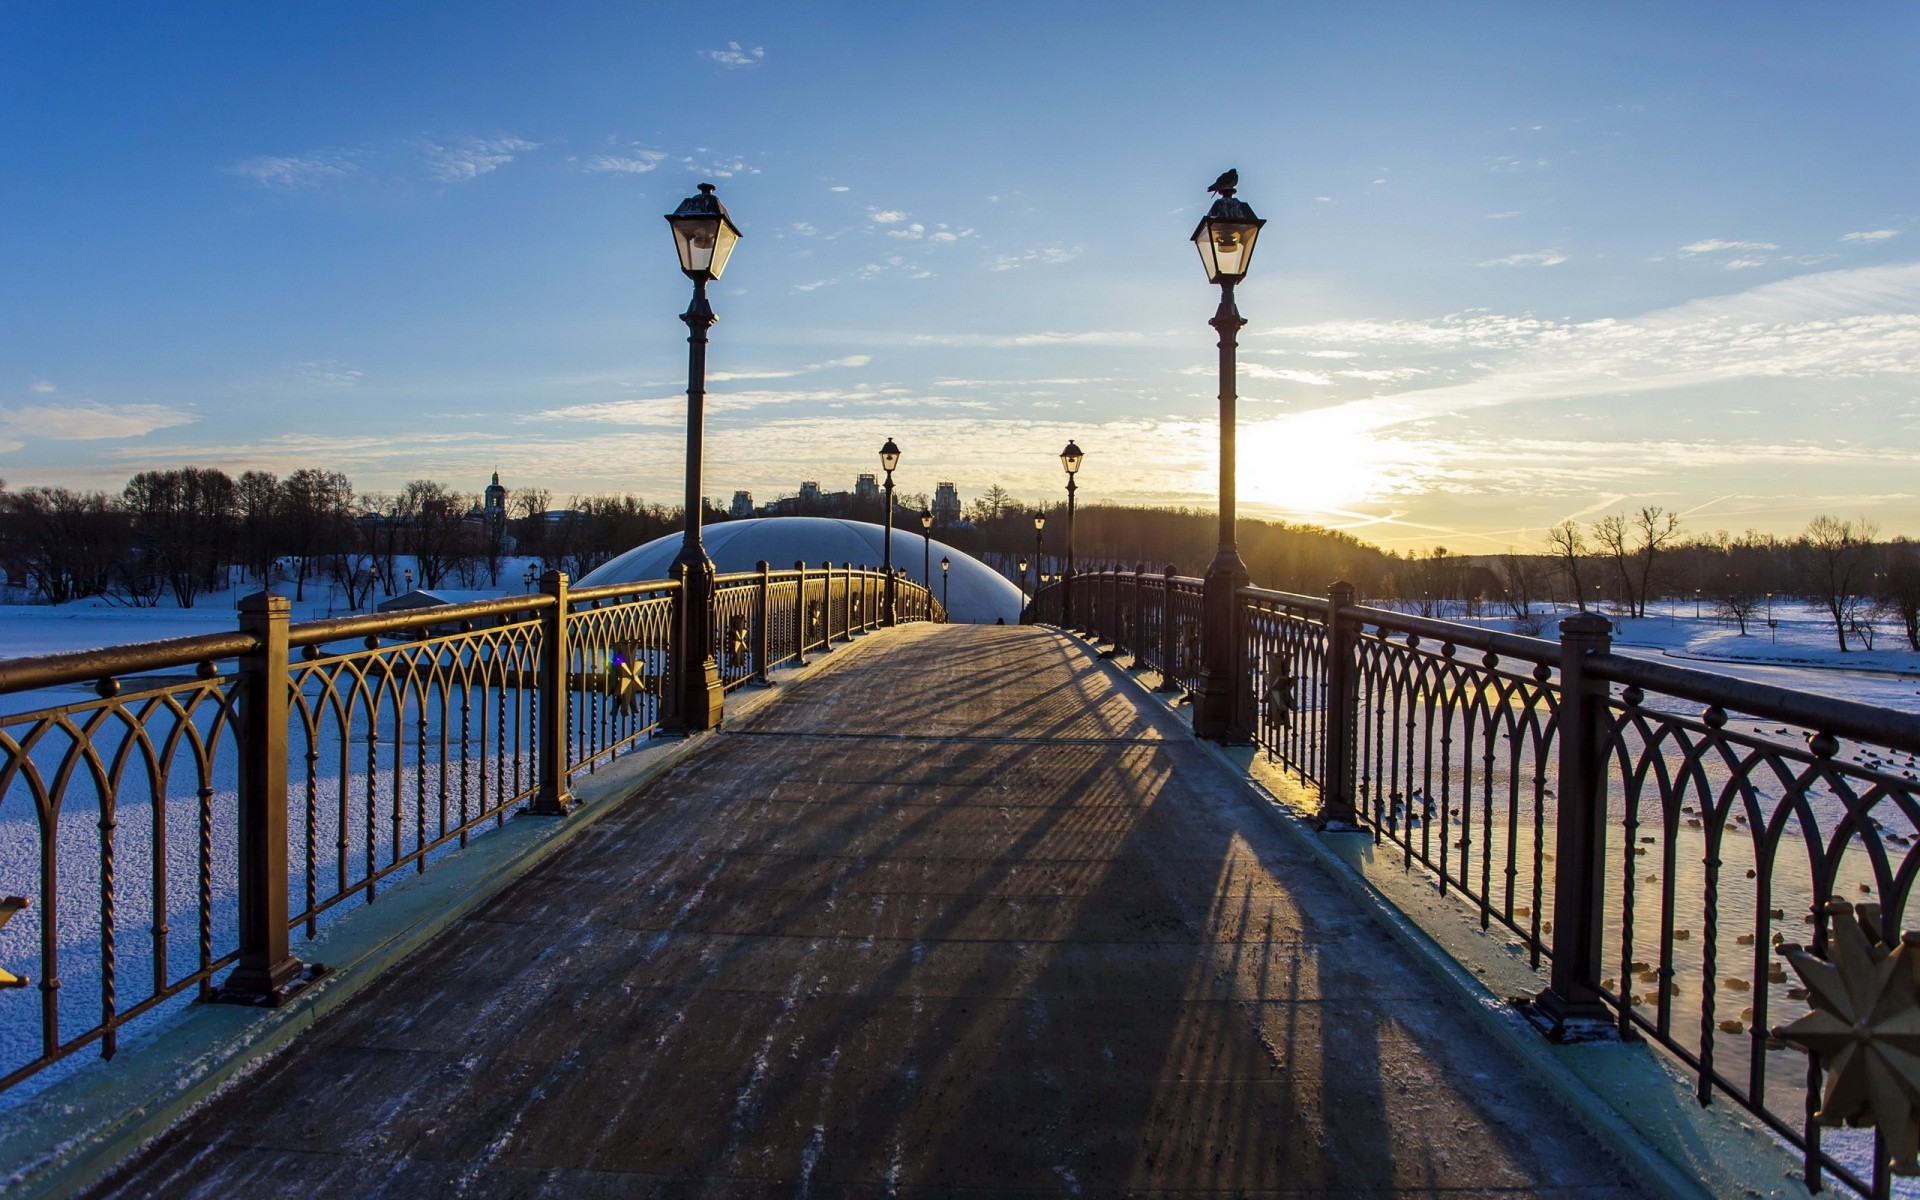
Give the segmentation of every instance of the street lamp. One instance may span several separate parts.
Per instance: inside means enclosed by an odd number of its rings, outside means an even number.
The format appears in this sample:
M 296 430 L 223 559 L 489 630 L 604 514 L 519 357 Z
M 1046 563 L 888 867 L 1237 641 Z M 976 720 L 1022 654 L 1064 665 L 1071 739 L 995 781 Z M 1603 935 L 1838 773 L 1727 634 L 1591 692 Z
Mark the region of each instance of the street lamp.
M 1083 453 L 1076 443 L 1070 440 L 1059 456 L 1067 477 L 1067 513 L 1066 560 L 1062 594 L 1064 625 L 1072 628 L 1074 617 L 1072 589 L 1075 570 L 1073 541 L 1076 485 L 1075 477 L 1081 465 Z
M 1033 519 L 1034 528 L 1036 532 L 1035 569 L 1037 578 L 1042 572 L 1045 564 L 1042 534 L 1046 519 L 1044 514 L 1036 514 Z
M 900 450 L 890 436 L 880 449 L 880 458 L 885 475 L 884 486 L 885 528 L 883 550 L 883 569 L 885 576 L 885 610 L 882 625 L 891 626 L 895 625 L 895 579 L 892 567 L 892 527 L 894 484 L 893 473 L 899 462 Z
M 1198 736 L 1225 741 L 1244 742 L 1252 735 L 1235 700 L 1233 620 L 1237 591 L 1251 581 L 1237 550 L 1235 508 L 1236 357 L 1238 332 L 1245 324 L 1234 301 L 1234 287 L 1245 277 L 1258 235 L 1265 224 L 1244 201 L 1235 198 L 1238 180 L 1237 171 L 1227 171 L 1210 188 L 1218 197 L 1192 234 L 1209 282 L 1220 286 L 1220 303 L 1210 324 L 1218 332 L 1219 416 L 1219 526 L 1217 550 L 1204 576 L 1204 618 L 1202 626 L 1202 668 L 1192 727 Z
M 403 592 L 411 592 L 413 588 L 414 571 L 411 567 L 404 570 L 405 586 Z
M 923 532 L 923 583 L 930 590 L 931 583 L 930 576 L 930 530 L 933 523 L 933 517 L 930 511 L 924 509 L 920 515 L 920 522 Z
M 523 578 L 523 584 L 527 592 L 532 593 L 535 575 L 533 568 L 530 565 L 525 571 Z
M 943 610 L 948 607 L 949 593 L 949 573 L 951 564 L 949 556 L 944 555 L 941 564 L 943 574 L 942 601 Z M 946 618 L 950 621 L 950 612 Z
M 1023 591 L 1027 589 L 1027 574 L 1029 567 L 1029 560 L 1023 557 L 1018 560 L 1019 580 L 1019 585 Z
M 701 542 L 704 409 L 708 331 L 718 320 L 707 300 L 707 283 L 720 277 L 741 234 L 710 184 L 701 183 L 697 194 L 682 201 L 673 214 L 667 214 L 681 269 L 695 285 L 689 309 L 680 317 L 689 329 L 689 366 L 685 485 L 685 528 L 681 548 L 671 567 L 681 580 L 676 647 L 678 662 L 676 703 L 669 706 L 669 719 L 674 728 L 687 732 L 717 727 L 723 713 L 723 688 L 713 650 L 712 600 L 715 570 Z

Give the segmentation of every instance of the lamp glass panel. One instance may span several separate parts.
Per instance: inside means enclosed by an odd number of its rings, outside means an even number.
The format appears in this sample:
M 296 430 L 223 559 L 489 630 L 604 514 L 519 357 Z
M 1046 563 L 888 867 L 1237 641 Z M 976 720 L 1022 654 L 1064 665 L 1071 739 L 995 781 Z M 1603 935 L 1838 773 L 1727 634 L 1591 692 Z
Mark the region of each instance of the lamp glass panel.
M 1239 279 L 1246 274 L 1254 246 L 1261 228 L 1260 223 L 1209 219 L 1203 222 L 1194 239 L 1210 282 L 1219 282 L 1224 279 Z
M 739 239 L 739 234 L 729 221 L 722 218 L 715 229 L 709 270 L 712 278 L 718 279 L 724 270 L 732 252 Z
M 682 269 L 690 275 L 711 274 L 719 231 L 723 223 L 717 215 L 670 218 Z

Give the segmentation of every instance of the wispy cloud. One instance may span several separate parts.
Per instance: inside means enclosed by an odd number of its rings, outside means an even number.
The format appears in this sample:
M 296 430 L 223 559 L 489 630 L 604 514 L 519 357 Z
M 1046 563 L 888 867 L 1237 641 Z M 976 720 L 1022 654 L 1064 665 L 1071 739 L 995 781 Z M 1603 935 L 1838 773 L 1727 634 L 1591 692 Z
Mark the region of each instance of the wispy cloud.
M 1806 275 L 1631 318 L 1609 318 L 1573 323 L 1482 314 L 1457 315 L 1429 322 L 1338 322 L 1275 331 L 1272 336 L 1433 350 L 1505 352 L 1491 361 L 1475 361 L 1475 378 L 1463 382 L 1380 395 L 1338 406 L 1371 428 L 1383 428 L 1495 406 L 1593 396 L 1622 396 L 1743 380 L 1842 379 L 1920 375 L 1920 264 Z
M 53 394 L 59 390 L 51 381 L 37 380 L 30 385 L 30 390 L 37 394 Z
M 1841 241 L 1853 243 L 1872 243 L 1886 240 L 1898 236 L 1901 231 L 1889 229 L 1877 229 L 1879 230 L 1848 232 L 1842 236 Z
M 1767 265 L 1771 260 L 1767 253 L 1779 249 L 1777 244 L 1768 242 L 1719 239 L 1702 239 L 1679 247 L 1679 254 L 1685 258 L 1730 254 L 1734 257 L 1722 259 L 1721 265 L 1730 270 L 1749 269 Z
M 764 48 L 759 46 L 746 47 L 736 41 L 729 41 L 724 49 L 699 51 L 700 55 L 723 66 L 731 68 L 751 68 L 761 65 L 765 57 Z
M 308 382 L 329 387 L 349 388 L 357 386 L 363 377 L 363 371 L 347 368 L 336 362 L 329 360 L 296 363 L 293 370 L 298 377 Z
M 356 164 L 343 154 L 313 153 L 302 155 L 271 155 L 248 158 L 232 164 L 226 169 L 232 174 L 248 179 L 261 187 L 286 189 L 313 187 L 349 176 L 359 169 Z
M 1542 251 L 1519 253 L 1480 262 L 1478 266 L 1530 266 L 1549 267 L 1559 265 L 1568 261 L 1568 256 L 1556 248 Z
M 881 209 L 876 207 L 869 209 L 869 219 L 877 224 L 886 225 L 898 224 L 907 220 L 908 214 L 901 210 Z
M 137 438 L 158 430 L 190 424 L 197 418 L 191 413 L 157 404 L 102 405 L 93 402 L 55 406 L 41 405 L 0 406 L 0 450 L 18 450 L 30 439 L 78 441 Z
M 514 161 L 517 156 L 538 149 L 540 144 L 516 137 L 509 136 L 496 138 L 463 138 L 444 144 L 423 138 L 417 143 L 423 154 L 429 175 L 440 182 L 459 183 L 474 180 Z
M 670 157 L 665 151 L 636 150 L 627 154 L 596 155 L 582 161 L 582 168 L 591 172 L 637 174 L 651 172 Z
M 1079 256 L 1081 249 L 1077 247 L 1071 248 L 1055 245 L 1028 250 L 1020 254 L 999 256 L 987 262 L 987 269 L 991 271 L 1005 271 L 1019 269 L 1032 265 L 1056 265 L 1071 261 Z

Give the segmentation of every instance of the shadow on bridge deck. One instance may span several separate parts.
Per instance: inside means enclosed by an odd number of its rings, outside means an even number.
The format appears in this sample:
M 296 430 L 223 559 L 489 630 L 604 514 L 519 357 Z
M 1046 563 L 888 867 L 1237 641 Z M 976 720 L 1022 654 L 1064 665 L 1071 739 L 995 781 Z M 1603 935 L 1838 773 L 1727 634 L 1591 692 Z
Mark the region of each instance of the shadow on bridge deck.
M 1625 1195 L 1621 1172 L 1381 930 L 1264 820 L 1241 783 L 1082 645 L 1050 630 L 920 625 L 866 639 L 741 721 L 129 1163 L 98 1194 L 424 1196 L 844 1195 L 1459 1192 Z

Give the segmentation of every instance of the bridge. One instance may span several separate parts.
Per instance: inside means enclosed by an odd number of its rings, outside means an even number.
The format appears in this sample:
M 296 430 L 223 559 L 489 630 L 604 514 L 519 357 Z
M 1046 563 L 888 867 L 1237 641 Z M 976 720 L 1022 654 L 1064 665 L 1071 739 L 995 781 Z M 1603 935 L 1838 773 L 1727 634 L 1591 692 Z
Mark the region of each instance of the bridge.
M 1569 618 L 1558 644 L 1365 607 L 1337 586 L 1326 598 L 1242 590 L 1233 706 L 1277 806 L 1238 759 L 1194 738 L 1176 701 L 1193 690 L 1200 581 L 1144 571 L 1099 573 L 1038 595 L 1023 627 L 947 626 L 933 597 L 897 580 L 901 609 L 887 615 L 878 574 L 848 566 L 721 578 L 711 652 L 729 697 L 722 727 L 671 739 L 677 591 L 669 581 L 483 602 L 445 610 L 294 625 L 264 597 L 235 634 L 0 665 L 0 693 L 18 700 L 87 682 L 88 697 L 0 716 L 0 797 L 31 806 L 40 867 L 18 925 L 38 915 L 33 987 L 0 995 L 8 1022 L 37 987 L 39 1036 L 0 1082 L 27 1093 L 0 1145 L 20 1194 L 215 1195 L 235 1188 L 316 1195 L 761 1194 L 1636 1194 L 1709 1184 L 1703 1159 L 1640 1154 L 1553 1081 L 1576 1060 L 1531 1055 L 1485 1019 L 1488 1008 L 1375 901 L 1395 884 L 1338 865 L 1352 850 L 1512 953 L 1539 1042 L 1639 1038 L 1796 1155 L 1806 1181 L 1872 1193 L 1889 1179 L 1885 1145 L 1815 1123 L 1820 1067 L 1770 1032 L 1808 1007 L 1772 958 L 1792 911 L 1822 954 L 1853 912 L 1897 943 L 1912 842 L 1886 818 L 1911 812 L 1913 788 L 1881 756 L 1920 748 L 1912 718 L 1613 655 L 1601 620 Z M 156 1051 L 174 1075 L 130 1104 L 111 1080 L 152 1070 Z M 91 1108 L 95 1129 L 49 1140 L 58 1115 Z M 1664 1110 L 1645 1078 L 1625 1106 Z

